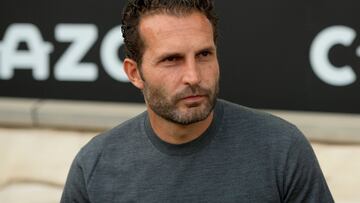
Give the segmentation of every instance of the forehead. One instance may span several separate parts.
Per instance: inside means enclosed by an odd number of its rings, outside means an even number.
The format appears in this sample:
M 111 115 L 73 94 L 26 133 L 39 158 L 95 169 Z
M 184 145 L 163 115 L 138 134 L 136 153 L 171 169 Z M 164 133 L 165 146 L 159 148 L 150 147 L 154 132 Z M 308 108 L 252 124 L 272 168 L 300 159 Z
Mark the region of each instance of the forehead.
M 213 30 L 212 25 L 205 15 L 199 12 L 193 12 L 181 16 L 162 13 L 154 14 L 146 16 L 142 18 L 139 24 L 139 32 L 141 37 L 144 42 L 146 48 L 150 48 L 154 46 L 161 45 L 169 44 L 177 45 L 191 41 L 193 43 L 200 41 L 209 43 L 213 43 Z
M 172 14 L 164 11 L 164 12 L 159 11 L 159 12 L 150 13 L 141 17 L 139 24 L 139 28 L 140 32 L 145 31 L 150 28 L 156 29 L 157 31 L 161 31 L 179 26 L 194 26 L 192 25 L 204 26 L 209 27 L 207 26 L 212 26 L 210 22 L 204 14 L 197 11 L 194 11 L 181 14 Z

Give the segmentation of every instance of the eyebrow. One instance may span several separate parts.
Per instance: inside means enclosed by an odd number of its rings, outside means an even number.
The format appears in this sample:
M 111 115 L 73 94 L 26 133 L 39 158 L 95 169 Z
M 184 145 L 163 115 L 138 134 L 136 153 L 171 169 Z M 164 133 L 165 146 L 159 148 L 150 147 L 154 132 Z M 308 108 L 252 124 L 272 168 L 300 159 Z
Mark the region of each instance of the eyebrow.
M 204 48 L 196 52 L 196 56 L 197 55 L 205 51 L 212 52 L 216 52 L 216 48 L 214 46 L 211 46 Z
M 171 52 L 169 53 L 165 53 L 156 58 L 156 63 L 158 63 L 167 58 L 172 57 L 182 57 L 185 55 L 176 52 L 172 53 Z
M 167 58 L 172 57 L 180 57 L 178 58 L 184 57 L 184 54 L 183 54 L 176 52 L 168 52 L 170 53 L 165 53 L 159 56 L 155 59 L 155 62 L 158 63 Z M 197 55 L 205 51 L 214 52 L 216 51 L 216 48 L 213 46 L 210 46 L 203 48 L 196 52 L 195 55 Z

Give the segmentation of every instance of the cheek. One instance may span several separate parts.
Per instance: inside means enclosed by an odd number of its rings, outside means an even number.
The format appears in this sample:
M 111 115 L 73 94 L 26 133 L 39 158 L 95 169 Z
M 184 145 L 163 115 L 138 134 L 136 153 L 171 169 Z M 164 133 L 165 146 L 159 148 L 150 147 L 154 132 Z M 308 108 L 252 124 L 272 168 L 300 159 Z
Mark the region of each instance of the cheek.
M 216 66 L 214 69 L 214 74 L 216 78 L 218 78 L 220 74 L 219 66 Z
M 215 65 L 211 66 L 213 67 L 210 67 L 204 71 L 204 80 L 208 82 L 209 83 L 213 83 L 217 81 L 218 81 L 220 73 L 219 71 L 219 67 Z
M 151 82 L 149 81 L 150 85 L 152 89 L 157 91 L 165 97 L 167 97 L 173 95 L 176 91 L 176 77 L 175 79 L 172 75 L 162 74 L 157 74 L 157 75 L 151 78 Z
M 177 87 L 180 83 L 181 85 L 181 75 L 182 75 L 181 71 L 178 71 L 181 69 L 175 69 L 175 68 L 173 69 L 160 72 L 157 76 L 157 82 L 162 88 L 167 90 L 169 94 L 171 94 L 175 92 Z

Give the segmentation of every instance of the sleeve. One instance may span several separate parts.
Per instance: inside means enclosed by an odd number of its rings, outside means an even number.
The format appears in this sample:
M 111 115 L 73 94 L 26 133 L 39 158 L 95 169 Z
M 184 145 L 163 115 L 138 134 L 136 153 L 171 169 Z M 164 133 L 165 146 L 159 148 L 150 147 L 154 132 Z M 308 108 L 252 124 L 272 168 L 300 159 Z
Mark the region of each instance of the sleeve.
M 318 161 L 312 148 L 310 144 L 302 133 L 299 130 L 295 140 L 289 150 L 288 153 L 285 169 L 284 198 L 284 202 L 299 203 L 330 203 L 334 202 L 332 196 L 320 167 Z
M 78 154 L 74 160 L 70 168 L 70 169 L 65 185 L 62 195 L 60 203 L 90 203 L 87 192 L 85 179 L 84 177 L 84 173 L 80 163 L 79 154 Z

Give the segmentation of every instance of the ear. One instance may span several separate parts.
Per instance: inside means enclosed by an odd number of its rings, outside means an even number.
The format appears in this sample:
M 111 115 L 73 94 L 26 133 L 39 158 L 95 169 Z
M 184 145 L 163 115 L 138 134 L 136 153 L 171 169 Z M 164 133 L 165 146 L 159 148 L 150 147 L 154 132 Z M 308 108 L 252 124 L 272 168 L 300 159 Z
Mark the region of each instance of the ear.
M 144 86 L 144 82 L 141 77 L 139 67 L 138 67 L 136 62 L 133 60 L 129 58 L 125 58 L 123 65 L 125 73 L 127 74 L 128 78 L 132 84 L 141 90 L 142 90 Z

